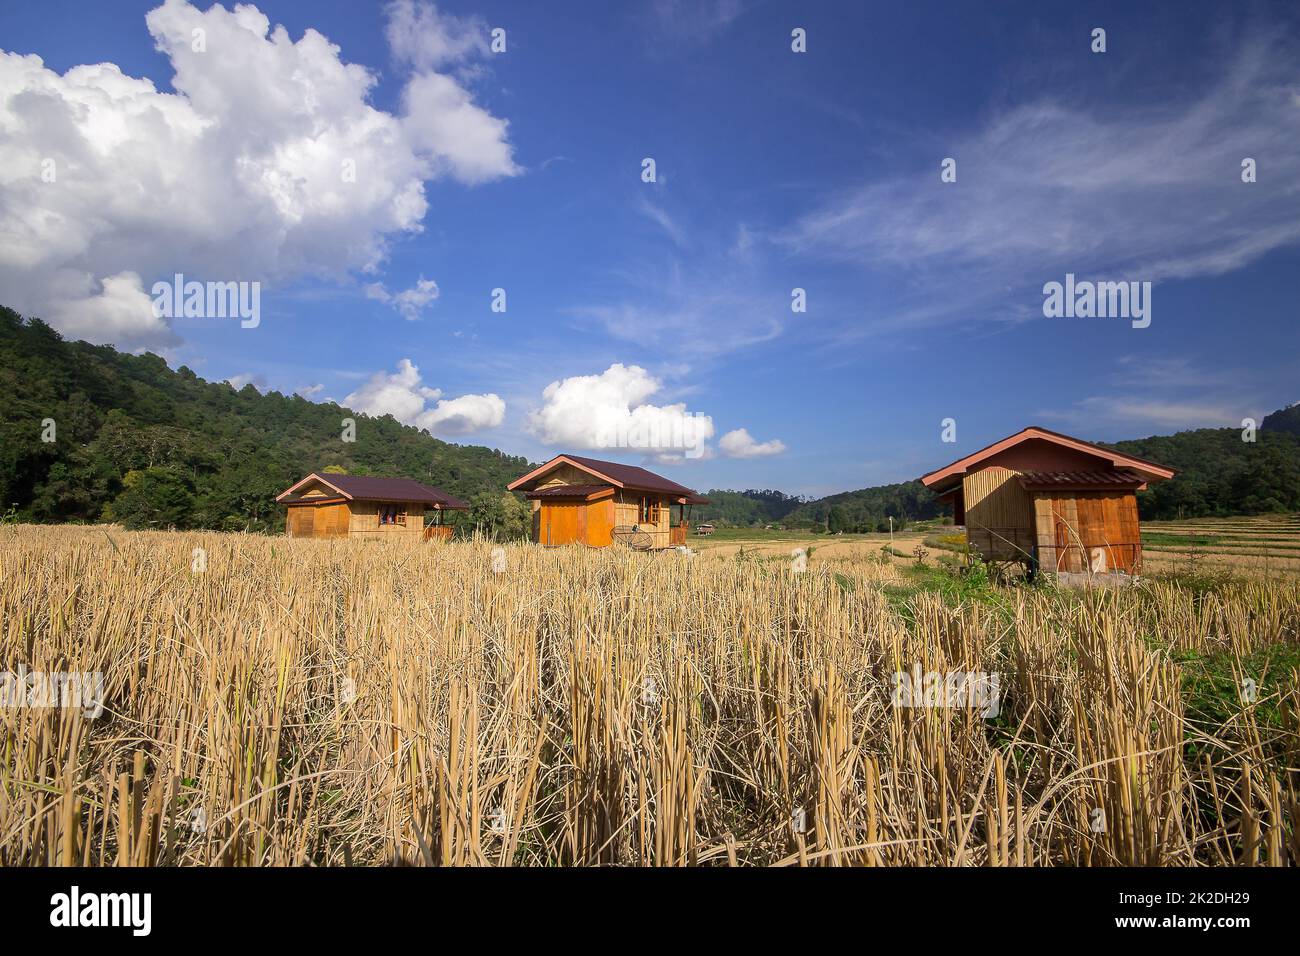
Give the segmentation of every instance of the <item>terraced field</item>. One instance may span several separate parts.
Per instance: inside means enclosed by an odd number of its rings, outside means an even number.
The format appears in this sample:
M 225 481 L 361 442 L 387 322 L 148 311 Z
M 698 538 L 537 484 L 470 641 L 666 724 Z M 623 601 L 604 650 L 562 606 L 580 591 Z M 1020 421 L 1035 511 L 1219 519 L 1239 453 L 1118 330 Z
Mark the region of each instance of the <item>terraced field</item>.
M 1142 523 L 1145 567 L 1148 572 L 1173 572 L 1223 568 L 1240 571 L 1300 573 L 1300 514 L 1213 519 L 1209 518 Z M 712 558 L 752 557 L 765 559 L 788 558 L 793 548 L 809 548 L 809 563 L 877 557 L 891 541 L 889 534 L 835 535 L 738 529 L 729 529 L 710 538 L 690 538 L 688 545 Z M 916 563 L 915 549 L 922 548 L 922 563 L 932 565 L 955 558 L 953 551 L 934 543 L 954 533 L 952 528 L 937 528 L 923 532 L 900 532 L 893 535 L 890 563 L 905 565 Z
M 1144 522 L 1142 526 L 1145 560 L 1149 570 L 1167 570 L 1196 565 L 1300 572 L 1300 514 L 1212 519 L 1205 518 L 1165 522 Z

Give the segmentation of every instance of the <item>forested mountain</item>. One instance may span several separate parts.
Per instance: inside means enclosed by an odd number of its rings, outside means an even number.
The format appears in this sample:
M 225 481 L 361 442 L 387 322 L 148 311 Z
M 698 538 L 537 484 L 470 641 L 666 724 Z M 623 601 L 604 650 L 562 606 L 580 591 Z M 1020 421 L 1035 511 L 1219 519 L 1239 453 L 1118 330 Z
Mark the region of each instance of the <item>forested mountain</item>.
M 893 527 L 898 530 L 909 521 L 938 517 L 943 511 L 932 493 L 917 480 L 903 483 L 881 486 L 837 494 L 803 504 L 789 516 L 789 523 L 799 527 L 823 526 L 830 531 L 886 531 L 890 529 L 889 516 L 894 518 Z
M 1300 401 L 1282 409 L 1265 416 L 1260 426 L 1262 430 L 1274 432 L 1287 432 L 1293 434 L 1300 435 Z
M 466 499 L 488 490 L 500 498 L 507 483 L 531 468 L 527 460 L 484 447 L 452 445 L 388 417 L 372 418 L 329 403 L 319 404 L 273 391 L 263 396 L 251 384 L 238 391 L 226 383 L 206 383 L 185 366 L 173 371 L 156 354 L 128 355 L 109 347 L 66 341 L 46 324 L 0 306 L 0 391 L 9 396 L 0 408 L 0 509 L 27 521 L 120 520 L 133 527 L 189 527 L 268 531 L 283 528 L 283 511 L 273 497 L 307 473 L 334 466 L 355 474 L 373 473 L 418 479 Z M 355 418 L 355 442 L 344 442 L 342 418 Z
M 0 306 L 0 387 L 9 397 L 0 409 L 0 513 L 34 521 L 117 520 L 132 526 L 272 531 L 283 528 L 283 510 L 273 502 L 276 494 L 307 473 L 335 466 L 355 474 L 371 473 L 415 478 L 477 503 L 485 513 L 501 504 L 506 484 L 533 467 L 524 459 L 484 447 L 449 444 L 387 416 L 374 418 L 328 403 L 203 381 L 185 366 L 173 371 L 156 354 L 128 355 L 109 347 L 66 341 L 46 324 Z M 1202 429 L 1115 443 L 1107 447 L 1169 465 L 1180 474 L 1139 494 L 1144 519 L 1300 511 L 1300 404 L 1267 415 L 1251 443 L 1236 429 Z M 932 494 L 916 481 L 846 492 L 812 501 L 770 490 L 707 491 L 713 503 L 696 509 L 693 518 L 738 526 L 784 525 L 850 531 L 886 530 L 890 515 L 899 523 L 936 517 L 942 512 Z M 343 418 L 356 419 L 355 442 L 343 441 Z
M 696 523 L 708 521 L 731 526 L 748 527 L 780 522 L 805 500 L 773 490 L 755 490 L 737 491 L 713 489 L 705 493 L 711 504 L 696 507 L 691 515 Z
M 1175 469 L 1178 473 L 1174 480 L 1160 483 L 1139 494 L 1139 508 L 1143 519 L 1151 520 L 1300 510 L 1300 404 L 1268 415 L 1250 443 L 1238 429 L 1198 429 L 1165 436 L 1101 444 L 1122 452 L 1155 461 Z M 833 531 L 867 531 L 888 530 L 888 516 L 893 516 L 895 529 L 903 522 L 933 518 L 943 513 L 933 495 L 916 481 L 843 493 L 799 504 L 778 516 L 756 499 L 747 506 L 730 505 L 725 511 L 710 514 L 731 524 L 754 526 L 779 521 L 791 527 L 818 527 Z M 714 500 L 735 495 L 750 496 L 754 493 L 708 492 Z M 746 509 L 754 514 L 746 519 Z
M 1179 472 L 1173 480 L 1157 484 L 1138 494 L 1139 510 L 1144 520 L 1233 515 L 1300 510 L 1300 433 L 1269 427 L 1259 429 L 1253 442 L 1244 441 L 1241 429 L 1202 429 L 1114 443 L 1107 447 L 1169 466 Z M 1269 416 L 1263 421 L 1286 424 L 1284 411 Z

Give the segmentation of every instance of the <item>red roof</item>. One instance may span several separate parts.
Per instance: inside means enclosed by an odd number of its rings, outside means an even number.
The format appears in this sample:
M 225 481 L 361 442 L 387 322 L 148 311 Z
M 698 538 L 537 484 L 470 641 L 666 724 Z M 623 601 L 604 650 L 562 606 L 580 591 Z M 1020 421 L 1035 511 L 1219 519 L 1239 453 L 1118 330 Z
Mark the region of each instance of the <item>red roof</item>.
M 314 479 L 351 500 L 360 500 L 394 502 L 415 502 L 429 504 L 444 510 L 467 510 L 469 504 L 438 489 L 430 487 L 411 479 L 353 475 L 313 473 L 297 483 L 277 497 L 277 502 L 295 502 L 299 500 L 312 500 L 291 497 L 296 490 Z
M 1099 465 L 1113 469 L 1125 469 L 1141 477 L 1142 483 L 1166 480 L 1174 476 L 1175 471 L 1150 461 L 1128 455 L 1036 426 L 1030 426 L 1015 434 L 1003 439 L 937 470 L 922 476 L 921 481 L 927 487 L 941 494 L 947 492 L 953 483 L 960 484 L 963 475 L 978 468 L 987 460 L 1025 442 L 1036 440 L 1098 460 Z
M 657 492 L 688 499 L 688 504 L 702 504 L 708 501 L 695 494 L 693 490 L 640 467 L 573 455 L 562 454 L 510 484 L 508 490 L 517 490 L 535 481 L 561 464 L 570 464 L 616 487 L 632 490 Z
M 1083 490 L 1097 488 L 1114 488 L 1137 489 L 1145 484 L 1145 480 L 1132 472 L 1122 471 L 1113 471 L 1024 472 L 1017 476 L 1021 486 L 1028 490 L 1037 489 Z

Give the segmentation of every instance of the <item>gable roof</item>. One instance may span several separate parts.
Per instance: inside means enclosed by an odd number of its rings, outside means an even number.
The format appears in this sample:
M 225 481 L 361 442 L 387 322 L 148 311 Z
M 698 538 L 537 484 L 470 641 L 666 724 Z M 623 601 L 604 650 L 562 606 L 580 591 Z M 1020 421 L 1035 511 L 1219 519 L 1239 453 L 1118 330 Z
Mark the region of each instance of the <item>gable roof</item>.
M 304 500 L 313 500 L 293 497 L 293 493 L 314 479 L 348 500 L 360 500 L 394 502 L 418 502 L 428 504 L 443 510 L 468 510 L 467 503 L 438 489 L 430 487 L 411 479 L 353 475 L 312 473 L 277 496 L 276 502 L 293 503 Z
M 925 486 L 937 491 L 947 490 L 947 485 L 978 466 L 984 461 L 1016 445 L 1029 440 L 1038 439 L 1093 456 L 1105 462 L 1112 469 L 1126 469 L 1140 477 L 1142 482 L 1167 480 L 1175 475 L 1175 471 L 1148 460 L 1128 455 L 1037 426 L 1031 426 L 926 475 L 920 479 Z
M 688 504 L 702 504 L 708 501 L 696 494 L 693 490 L 640 467 L 573 455 L 561 454 L 508 485 L 508 489 L 513 491 L 535 483 L 540 478 L 561 465 L 567 464 L 587 473 L 607 484 L 630 490 L 658 492 L 686 499 Z

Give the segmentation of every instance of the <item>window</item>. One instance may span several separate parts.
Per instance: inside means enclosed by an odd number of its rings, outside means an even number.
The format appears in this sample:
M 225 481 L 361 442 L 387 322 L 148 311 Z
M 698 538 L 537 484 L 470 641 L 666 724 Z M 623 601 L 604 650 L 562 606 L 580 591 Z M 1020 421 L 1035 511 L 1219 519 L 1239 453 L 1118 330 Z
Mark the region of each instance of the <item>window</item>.
M 658 519 L 659 505 L 658 500 L 643 496 L 640 500 L 640 504 L 639 523 L 650 524 L 658 524 Z
M 380 505 L 378 509 L 379 521 L 379 525 L 399 525 L 404 526 L 406 523 L 406 512 L 402 510 L 396 505 Z

